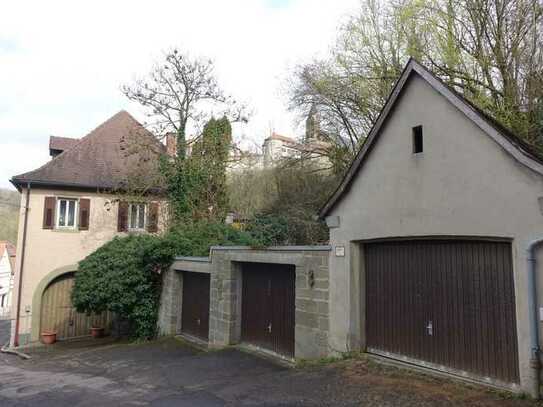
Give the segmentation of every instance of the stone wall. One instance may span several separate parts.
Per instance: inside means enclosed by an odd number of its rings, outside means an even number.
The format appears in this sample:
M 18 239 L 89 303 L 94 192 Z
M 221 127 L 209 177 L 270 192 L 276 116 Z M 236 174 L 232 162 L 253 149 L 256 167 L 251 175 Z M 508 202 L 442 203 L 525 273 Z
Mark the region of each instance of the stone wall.
M 163 273 L 161 300 L 158 318 L 158 332 L 160 336 L 169 335 L 173 335 L 179 333 L 182 298 L 182 274 L 170 268 L 170 269 Z
M 180 331 L 181 319 L 182 280 L 179 276 L 181 271 L 206 272 L 211 274 L 210 292 L 209 346 L 220 347 L 239 343 L 241 339 L 241 295 L 243 263 L 294 264 L 296 273 L 295 326 L 295 357 L 305 359 L 322 357 L 328 355 L 330 351 L 328 343 L 329 325 L 329 276 L 328 259 L 330 248 L 326 246 L 301 247 L 280 247 L 263 250 L 256 250 L 244 247 L 213 247 L 209 259 L 200 259 L 180 258 L 164 276 L 164 282 L 159 320 L 159 332 L 164 335 L 170 335 Z

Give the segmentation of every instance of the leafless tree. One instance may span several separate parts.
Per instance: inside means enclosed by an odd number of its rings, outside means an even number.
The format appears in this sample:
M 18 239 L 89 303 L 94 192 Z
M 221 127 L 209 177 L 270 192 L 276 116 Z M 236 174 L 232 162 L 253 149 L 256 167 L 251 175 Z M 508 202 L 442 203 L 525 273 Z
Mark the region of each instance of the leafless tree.
M 332 160 L 348 165 L 375 121 L 391 88 L 409 57 L 415 57 L 458 91 L 543 152 L 543 0 L 362 0 L 359 12 L 342 25 L 337 41 L 328 58 L 299 66 L 295 69 L 289 84 L 289 98 L 291 107 L 305 116 L 313 106 L 319 111 L 325 136 L 332 146 L 328 152 Z
M 248 116 L 246 107 L 224 92 L 218 84 L 214 70 L 214 64 L 212 60 L 193 57 L 174 48 L 164 53 L 163 61 L 157 63 L 146 77 L 137 79 L 134 83 L 122 86 L 121 91 L 131 100 L 137 102 L 147 108 L 148 124 L 156 135 L 163 136 L 169 132 L 177 133 L 177 153 L 179 158 L 184 159 L 186 155 L 187 145 L 187 129 L 191 126 L 197 130 L 208 120 L 211 115 L 228 117 L 232 122 L 247 121 Z

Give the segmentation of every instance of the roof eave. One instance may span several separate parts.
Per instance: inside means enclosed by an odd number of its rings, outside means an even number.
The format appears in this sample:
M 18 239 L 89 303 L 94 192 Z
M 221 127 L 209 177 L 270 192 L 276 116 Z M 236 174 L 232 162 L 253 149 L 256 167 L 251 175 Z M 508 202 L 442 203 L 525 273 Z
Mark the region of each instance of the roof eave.
M 60 189 L 99 192 L 127 192 L 121 188 L 111 186 L 89 185 L 80 184 L 55 181 L 34 180 L 15 178 L 15 177 L 9 180 L 17 189 L 20 193 L 25 186 L 35 186 L 45 188 Z M 149 188 L 145 189 L 145 193 L 153 195 L 165 195 L 165 188 L 154 187 L 156 188 Z

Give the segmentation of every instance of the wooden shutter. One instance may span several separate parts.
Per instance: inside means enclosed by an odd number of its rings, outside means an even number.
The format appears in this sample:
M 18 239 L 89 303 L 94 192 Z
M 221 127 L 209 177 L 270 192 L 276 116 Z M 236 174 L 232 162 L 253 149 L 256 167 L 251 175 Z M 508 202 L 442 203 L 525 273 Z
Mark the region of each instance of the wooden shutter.
M 43 229 L 53 229 L 55 222 L 55 215 L 56 197 L 45 197 L 44 204 L 43 227 Z
M 118 211 L 118 232 L 126 232 L 128 229 L 128 203 L 126 202 L 119 202 Z
M 90 199 L 80 199 L 79 202 L 79 230 L 88 230 L 89 228 L 90 210 Z
M 159 204 L 156 202 L 152 202 L 149 206 L 149 213 L 147 225 L 147 231 L 151 233 L 156 233 L 158 230 L 158 218 Z

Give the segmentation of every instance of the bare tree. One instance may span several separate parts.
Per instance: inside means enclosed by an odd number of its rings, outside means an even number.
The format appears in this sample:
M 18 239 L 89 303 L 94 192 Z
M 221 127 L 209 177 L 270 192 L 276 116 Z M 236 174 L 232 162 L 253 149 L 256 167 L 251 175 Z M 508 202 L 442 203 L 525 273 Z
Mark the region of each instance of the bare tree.
M 331 144 L 325 153 L 338 171 L 345 167 L 355 155 L 369 130 L 375 121 L 391 87 L 401 71 L 408 44 L 400 33 L 400 20 L 389 2 L 376 0 L 369 0 L 361 3 L 360 13 L 352 17 L 341 27 L 337 42 L 329 58 L 296 67 L 289 84 L 289 99 L 291 109 L 298 111 L 304 116 L 312 109 L 316 109 L 319 114 L 323 140 Z
M 375 121 L 393 84 L 410 56 L 417 58 L 447 83 L 543 152 L 543 0 L 362 0 L 360 11 L 341 27 L 337 43 L 327 59 L 298 66 L 292 76 L 289 92 L 290 106 L 304 116 L 313 105 L 320 113 L 327 140 L 334 146 L 328 150 L 330 158 L 347 166 Z
M 157 64 L 146 77 L 136 80 L 133 84 L 123 85 L 121 89 L 125 96 L 147 108 L 147 114 L 154 133 L 160 136 L 168 132 L 173 132 L 177 134 L 177 154 L 180 159 L 184 159 L 186 155 L 187 143 L 186 135 L 188 126 L 198 128 L 209 119 L 212 114 L 228 117 L 232 122 L 247 121 L 246 107 L 235 100 L 221 89 L 215 77 L 213 60 L 199 58 L 195 58 L 174 48 L 164 54 L 164 60 Z

